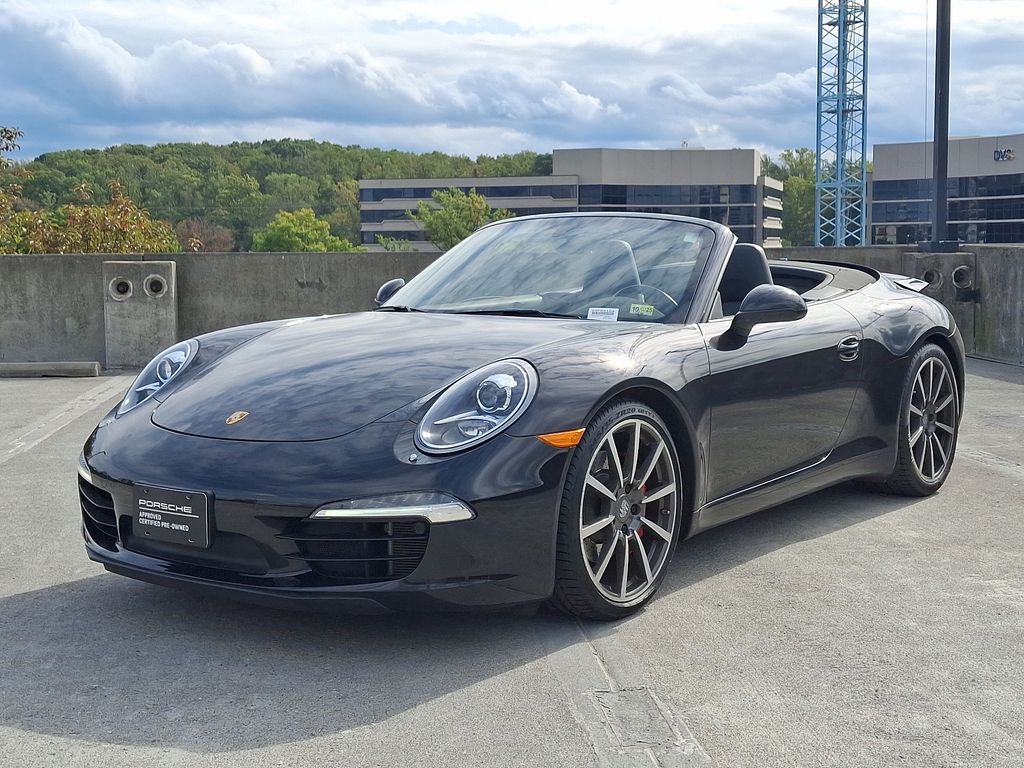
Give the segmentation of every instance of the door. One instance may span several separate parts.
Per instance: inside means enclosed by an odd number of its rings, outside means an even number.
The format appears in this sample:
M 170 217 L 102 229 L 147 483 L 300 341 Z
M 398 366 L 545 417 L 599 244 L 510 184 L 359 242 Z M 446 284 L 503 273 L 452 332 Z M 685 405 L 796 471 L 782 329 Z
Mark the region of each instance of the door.
M 710 360 L 710 422 L 707 502 L 713 501 L 819 462 L 836 446 L 852 406 L 861 377 L 859 343 L 863 332 L 855 319 L 836 302 L 809 302 L 807 316 L 794 322 L 762 324 L 754 327 L 745 343 L 735 348 L 718 344 L 719 337 L 730 327 L 731 317 L 700 324 L 707 342 Z

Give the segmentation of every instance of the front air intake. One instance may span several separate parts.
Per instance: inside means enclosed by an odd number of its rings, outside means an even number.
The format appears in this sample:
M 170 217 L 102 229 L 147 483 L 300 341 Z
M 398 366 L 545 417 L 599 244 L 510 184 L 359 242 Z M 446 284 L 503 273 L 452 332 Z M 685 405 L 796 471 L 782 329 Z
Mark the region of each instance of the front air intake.
M 353 521 L 312 520 L 306 519 L 289 526 L 278 538 L 294 542 L 297 551 L 286 558 L 305 561 L 316 574 L 340 584 L 360 584 L 395 580 L 410 575 L 419 564 L 425 552 L 429 535 L 429 523 L 422 521 L 361 522 Z
M 80 502 L 84 525 L 89 535 L 96 544 L 112 551 L 116 549 L 117 535 L 117 527 L 116 516 L 112 496 L 108 493 L 90 483 L 80 476 L 78 480 L 79 487 Z

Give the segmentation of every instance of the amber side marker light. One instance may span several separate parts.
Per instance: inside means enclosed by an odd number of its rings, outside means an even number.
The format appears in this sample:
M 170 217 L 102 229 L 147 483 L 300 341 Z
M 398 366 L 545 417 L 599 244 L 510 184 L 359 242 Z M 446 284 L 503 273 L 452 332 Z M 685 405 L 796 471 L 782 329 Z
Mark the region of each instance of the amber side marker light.
M 576 446 L 581 440 L 585 432 L 585 427 L 578 429 L 560 432 L 537 435 L 537 438 L 546 444 L 556 448 L 567 448 Z

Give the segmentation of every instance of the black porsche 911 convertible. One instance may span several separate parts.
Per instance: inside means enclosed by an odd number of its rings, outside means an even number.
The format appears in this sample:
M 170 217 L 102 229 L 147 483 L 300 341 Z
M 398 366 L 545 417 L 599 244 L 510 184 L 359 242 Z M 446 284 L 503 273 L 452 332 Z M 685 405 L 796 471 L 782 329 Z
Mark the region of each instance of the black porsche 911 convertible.
M 407 283 L 395 279 L 381 287 L 376 311 L 255 324 L 211 333 L 176 345 L 156 356 L 88 439 L 79 465 L 79 488 L 87 552 L 110 571 L 159 584 L 182 585 L 278 604 L 329 606 L 364 612 L 431 607 L 503 606 L 544 602 L 585 618 L 616 619 L 637 610 L 656 593 L 680 540 L 727 521 L 849 479 L 867 478 L 893 493 L 926 496 L 942 486 L 953 461 L 963 400 L 964 345 L 948 310 L 918 292 L 924 282 L 836 263 L 768 261 L 761 247 L 742 243 L 722 224 L 669 215 L 572 213 L 516 218 L 485 226 Z

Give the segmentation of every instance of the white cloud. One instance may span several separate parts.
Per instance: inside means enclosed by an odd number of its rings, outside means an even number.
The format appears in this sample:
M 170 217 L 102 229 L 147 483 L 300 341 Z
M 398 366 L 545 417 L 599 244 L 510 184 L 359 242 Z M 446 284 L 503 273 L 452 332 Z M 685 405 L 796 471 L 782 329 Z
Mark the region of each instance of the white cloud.
M 587 94 L 582 93 L 569 83 L 562 79 L 557 85 L 557 96 L 545 96 L 541 103 L 555 114 L 564 116 L 570 119 L 589 121 L 604 116 L 618 116 L 622 114 L 621 108 L 616 104 L 603 104 L 600 98 Z
M 484 8 L 467 0 L 388 0 L 322 3 L 311 0 L 61 0 L 10 0 L 0 8 L 0 44 L 10 61 L 3 120 L 26 129 L 26 154 L 86 143 L 204 138 L 221 141 L 290 135 L 422 149 L 480 152 L 576 145 L 677 146 L 684 138 L 693 146 L 758 146 L 770 150 L 814 143 L 816 10 L 807 0 L 721 0 L 712 6 L 633 0 L 594 2 L 525 0 Z M 952 133 L 996 133 L 1024 129 L 1024 68 L 1017 63 L 1016 31 L 1024 21 L 1024 4 L 1016 0 L 958 0 L 954 8 Z M 888 0 L 872 5 L 870 34 L 869 137 L 881 141 L 922 139 L 927 128 L 927 52 L 932 45 L 921 0 Z

